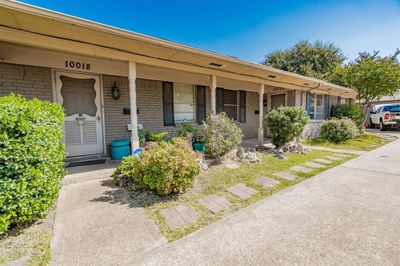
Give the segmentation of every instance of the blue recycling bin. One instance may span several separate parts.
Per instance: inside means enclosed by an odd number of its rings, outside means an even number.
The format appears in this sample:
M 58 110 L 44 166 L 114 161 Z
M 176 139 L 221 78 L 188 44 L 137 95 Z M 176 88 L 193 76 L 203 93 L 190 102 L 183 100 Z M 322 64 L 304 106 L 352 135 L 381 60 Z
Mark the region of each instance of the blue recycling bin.
M 111 143 L 111 158 L 114 160 L 120 160 L 126 157 L 130 156 L 131 149 L 130 146 L 130 141 L 128 140 L 116 140 Z

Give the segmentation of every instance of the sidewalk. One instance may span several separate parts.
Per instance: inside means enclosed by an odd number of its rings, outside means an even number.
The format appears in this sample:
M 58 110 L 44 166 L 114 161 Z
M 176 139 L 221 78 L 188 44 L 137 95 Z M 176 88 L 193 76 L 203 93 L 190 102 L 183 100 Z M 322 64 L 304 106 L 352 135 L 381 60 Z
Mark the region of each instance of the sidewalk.
M 144 209 L 131 199 L 125 189 L 116 187 L 109 177 L 113 169 L 111 165 L 106 165 L 105 169 L 99 169 L 89 166 L 78 169 L 83 173 L 73 173 L 74 169 L 70 169 L 72 173 L 64 179 L 64 184 L 61 190 L 57 207 L 52 246 L 52 265 L 114 265 L 119 261 L 131 258 L 132 254 L 142 254 L 166 243 L 165 239 L 160 234 L 157 227 L 147 218 Z
M 162 246 L 125 262 L 128 265 L 301 265 L 400 265 L 400 141 L 400 139 L 363 155 L 342 165 L 331 169 L 255 204 L 173 243 Z

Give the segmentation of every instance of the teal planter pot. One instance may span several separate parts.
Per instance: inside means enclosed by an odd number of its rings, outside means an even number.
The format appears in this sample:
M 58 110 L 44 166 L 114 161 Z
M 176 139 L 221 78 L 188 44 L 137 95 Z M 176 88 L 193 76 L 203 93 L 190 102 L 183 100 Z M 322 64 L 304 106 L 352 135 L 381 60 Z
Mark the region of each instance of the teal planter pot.
M 116 140 L 111 143 L 111 158 L 114 160 L 120 160 L 126 157 L 130 156 L 131 149 L 130 146 L 130 141 L 128 140 Z
M 202 143 L 193 143 L 193 150 L 197 151 L 203 154 L 205 153 L 205 145 Z

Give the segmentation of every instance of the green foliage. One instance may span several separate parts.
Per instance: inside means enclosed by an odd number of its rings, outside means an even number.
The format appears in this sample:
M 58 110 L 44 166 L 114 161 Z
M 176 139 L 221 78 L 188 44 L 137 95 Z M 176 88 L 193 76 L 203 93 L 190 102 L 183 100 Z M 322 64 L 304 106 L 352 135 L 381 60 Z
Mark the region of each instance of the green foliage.
M 223 112 L 215 115 L 210 114 L 206 119 L 202 126 L 202 130 L 204 134 L 204 142 L 206 149 L 206 153 L 209 157 L 214 158 L 219 158 L 227 153 L 241 143 L 243 134 L 241 129 Z
M 205 133 L 203 129 L 204 128 L 198 128 L 200 129 L 196 129 L 193 133 L 193 141 L 197 143 L 204 143 L 206 139 L 205 137 Z
M 60 179 L 64 176 L 63 160 L 65 156 L 64 147 L 60 140 L 63 134 L 62 126 L 64 117 L 63 109 L 58 105 L 36 99 L 28 100 L 20 96 L 12 95 L 0 98 L 0 218 L 0 234 L 4 233 L 9 226 L 33 221 L 37 218 L 43 217 L 48 209 L 53 205 L 58 195 Z
M 306 111 L 301 107 L 287 107 L 281 106 L 269 112 L 265 117 L 266 121 L 271 133 L 272 137 L 272 143 L 279 147 L 283 146 L 296 137 L 299 137 L 302 133 L 306 124 L 308 123 L 309 119 Z
M 159 142 L 167 140 L 168 136 L 168 132 L 154 132 L 147 130 L 146 130 L 144 134 L 145 136 L 146 141 L 155 141 Z
M 181 129 L 178 131 L 177 136 L 180 137 L 187 137 L 189 133 L 193 133 L 195 130 L 195 126 L 194 128 L 193 123 L 189 122 L 182 122 L 181 125 Z
M 331 43 L 325 44 L 318 41 L 313 44 L 307 41 L 300 41 L 292 47 L 286 50 L 273 52 L 267 55 L 264 64 L 280 69 L 307 76 L 323 79 L 328 78 L 333 72 L 333 71 L 343 63 L 345 58 L 340 48 Z
M 335 118 L 324 122 L 321 126 L 321 130 L 320 134 L 322 139 L 329 141 L 333 143 L 341 143 L 347 140 L 355 138 L 359 136 L 360 132 L 357 126 L 352 120 L 348 118 L 344 118 L 340 119 Z
M 396 51 L 394 55 L 387 57 L 380 57 L 378 52 L 374 52 L 374 54 L 365 53 L 361 53 L 357 59 L 342 68 L 338 68 L 331 77 L 332 82 L 355 89 L 358 94 L 356 98 L 366 103 L 378 100 L 384 96 L 393 96 L 396 92 L 400 90 L 400 66 L 396 59 L 397 56 L 400 51 Z
M 341 104 L 336 106 L 332 106 L 331 111 L 331 117 L 334 118 L 340 118 L 338 119 L 344 118 L 348 118 L 352 120 L 360 129 L 363 127 L 363 116 L 361 108 L 359 104 L 351 103 L 353 104 Z
M 187 191 L 192 185 L 194 179 L 200 172 L 200 166 L 196 159 L 196 153 L 192 151 L 185 139 L 177 138 L 170 143 L 162 141 L 157 145 L 141 153 L 139 157 L 131 156 L 124 159 L 112 175 L 115 177 L 126 177 L 131 178 L 137 187 L 154 190 L 160 195 L 168 195 L 172 193 L 181 193 Z

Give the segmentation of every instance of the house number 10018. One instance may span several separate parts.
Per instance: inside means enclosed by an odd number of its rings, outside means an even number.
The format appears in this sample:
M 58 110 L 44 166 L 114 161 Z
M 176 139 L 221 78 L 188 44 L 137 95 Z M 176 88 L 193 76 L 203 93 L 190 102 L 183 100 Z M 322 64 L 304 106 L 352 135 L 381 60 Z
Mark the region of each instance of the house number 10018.
M 77 61 L 70 61 L 66 60 L 65 63 L 65 67 L 68 68 L 78 69 L 85 70 L 90 70 L 91 68 L 91 67 L 90 63 L 84 63 Z

